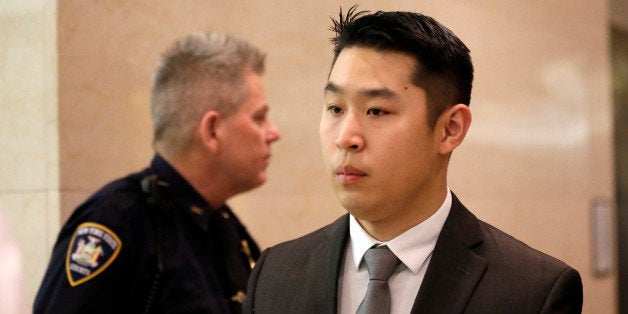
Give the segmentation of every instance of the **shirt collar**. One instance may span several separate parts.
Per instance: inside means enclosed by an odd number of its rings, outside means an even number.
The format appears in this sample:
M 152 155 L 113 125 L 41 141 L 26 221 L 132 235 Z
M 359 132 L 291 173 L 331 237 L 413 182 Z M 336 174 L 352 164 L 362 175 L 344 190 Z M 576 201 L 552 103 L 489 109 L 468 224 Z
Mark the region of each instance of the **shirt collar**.
M 404 265 L 414 273 L 418 272 L 420 267 L 427 259 L 432 252 L 451 208 L 452 200 L 451 192 L 448 187 L 446 197 L 440 208 L 434 214 L 424 221 L 391 240 L 384 243 L 378 241 L 372 237 L 362 228 L 353 215 L 350 215 L 349 223 L 351 247 L 356 269 L 358 268 L 366 251 L 374 245 L 387 245 L 390 249 L 400 260 Z
M 162 157 L 156 153 L 151 163 L 151 170 L 160 177 L 159 178 L 170 183 L 170 191 L 176 209 L 184 208 L 186 213 L 205 231 L 208 227 L 208 220 L 213 211 L 209 204 L 203 198 L 189 183 L 183 176 Z

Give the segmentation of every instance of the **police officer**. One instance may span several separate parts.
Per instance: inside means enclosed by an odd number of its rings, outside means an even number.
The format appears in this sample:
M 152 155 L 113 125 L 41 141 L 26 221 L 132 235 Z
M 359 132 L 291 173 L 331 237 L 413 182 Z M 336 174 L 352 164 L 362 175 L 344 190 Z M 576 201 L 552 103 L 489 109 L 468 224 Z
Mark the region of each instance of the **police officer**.
M 60 231 L 49 265 L 34 304 L 34 313 L 239 313 L 245 294 L 247 277 L 259 253 L 258 247 L 225 203 L 228 198 L 261 185 L 266 181 L 266 171 L 271 155 L 270 145 L 279 139 L 279 132 L 267 115 L 269 109 L 261 79 L 264 69 L 264 54 L 243 40 L 224 34 L 203 32 L 180 39 L 164 53 L 156 70 L 152 87 L 151 111 L 154 122 L 154 146 L 156 154 L 147 169 L 108 184 L 78 207 Z

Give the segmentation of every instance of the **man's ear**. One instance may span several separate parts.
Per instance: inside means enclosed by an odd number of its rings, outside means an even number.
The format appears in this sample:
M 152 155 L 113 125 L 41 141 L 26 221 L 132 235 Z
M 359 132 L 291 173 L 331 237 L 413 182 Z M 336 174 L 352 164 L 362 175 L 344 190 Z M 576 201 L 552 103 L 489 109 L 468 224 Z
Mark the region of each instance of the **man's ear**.
M 441 116 L 437 125 L 441 125 L 444 131 L 442 134 L 439 147 L 439 154 L 448 155 L 458 146 L 462 143 L 471 124 L 472 118 L 471 112 L 468 106 L 464 104 L 457 104 L 444 112 Z
M 211 152 L 218 153 L 220 148 L 220 144 L 216 135 L 216 131 L 221 122 L 221 117 L 219 113 L 214 110 L 210 110 L 205 113 L 202 118 L 199 127 L 199 133 L 204 146 L 208 148 Z

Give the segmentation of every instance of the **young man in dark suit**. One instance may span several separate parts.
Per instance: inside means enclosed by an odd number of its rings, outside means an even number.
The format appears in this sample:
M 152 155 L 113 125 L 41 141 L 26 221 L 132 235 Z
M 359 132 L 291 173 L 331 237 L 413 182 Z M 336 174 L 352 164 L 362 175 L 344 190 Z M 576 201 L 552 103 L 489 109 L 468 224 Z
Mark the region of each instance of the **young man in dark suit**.
M 448 29 L 430 17 L 410 12 L 356 12 L 355 7 L 334 21 L 334 59 L 326 87 L 320 133 L 324 158 L 336 196 L 348 213 L 333 223 L 304 237 L 269 248 L 261 256 L 250 279 L 244 311 L 250 313 L 572 313 L 580 313 L 582 305 L 582 284 L 578 272 L 561 261 L 535 250 L 474 216 L 448 188 L 446 177 L 451 153 L 464 139 L 471 122 L 470 102 L 473 68 L 468 47 Z M 385 275 L 378 274 L 381 269 L 388 269 Z

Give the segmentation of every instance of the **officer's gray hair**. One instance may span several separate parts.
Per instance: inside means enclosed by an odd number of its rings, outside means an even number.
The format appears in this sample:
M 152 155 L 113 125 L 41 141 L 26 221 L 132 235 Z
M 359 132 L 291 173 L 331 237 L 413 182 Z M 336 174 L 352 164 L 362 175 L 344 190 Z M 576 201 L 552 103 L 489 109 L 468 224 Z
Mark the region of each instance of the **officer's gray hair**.
M 260 75 L 264 72 L 264 54 L 247 42 L 231 35 L 218 33 L 200 33 L 184 37 L 176 41 L 162 56 L 153 77 L 151 97 L 151 110 L 154 126 L 154 144 L 176 155 L 187 148 L 202 117 L 207 111 L 216 110 L 223 116 L 227 116 L 235 112 L 239 105 L 248 95 L 244 82 L 244 74 L 249 70 Z

